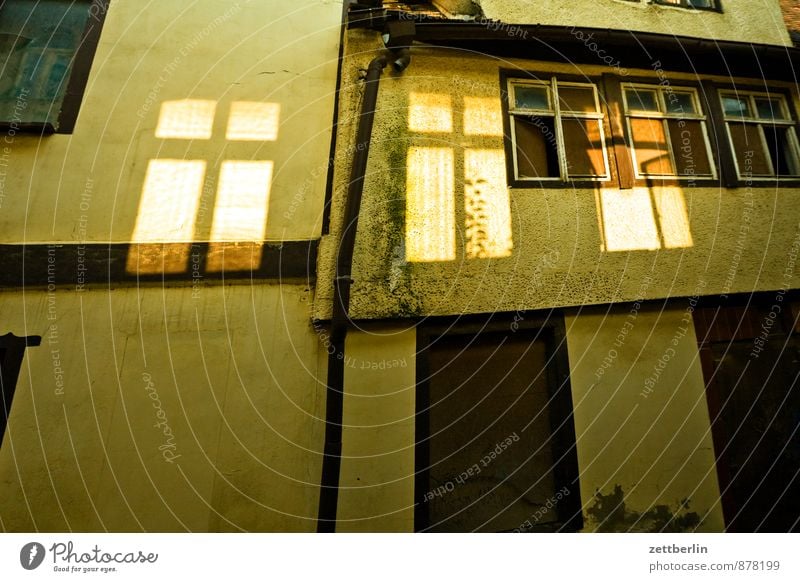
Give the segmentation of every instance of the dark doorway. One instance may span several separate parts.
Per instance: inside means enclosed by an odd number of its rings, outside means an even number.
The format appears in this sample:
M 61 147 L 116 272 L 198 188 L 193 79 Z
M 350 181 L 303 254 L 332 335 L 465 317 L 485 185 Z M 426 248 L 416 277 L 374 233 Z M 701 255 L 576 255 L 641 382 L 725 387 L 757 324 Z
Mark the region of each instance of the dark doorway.
M 747 305 L 708 307 L 695 311 L 695 322 L 706 384 L 726 529 L 730 532 L 800 532 L 800 336 L 796 334 L 789 304 L 773 296 L 771 301 L 751 302 Z
M 571 396 L 568 379 L 565 342 L 551 326 L 514 330 L 508 322 L 474 326 L 462 324 L 444 330 L 431 327 L 420 331 L 420 352 L 418 356 L 417 476 L 417 530 L 438 532 L 503 531 L 566 531 L 581 528 L 581 520 Z

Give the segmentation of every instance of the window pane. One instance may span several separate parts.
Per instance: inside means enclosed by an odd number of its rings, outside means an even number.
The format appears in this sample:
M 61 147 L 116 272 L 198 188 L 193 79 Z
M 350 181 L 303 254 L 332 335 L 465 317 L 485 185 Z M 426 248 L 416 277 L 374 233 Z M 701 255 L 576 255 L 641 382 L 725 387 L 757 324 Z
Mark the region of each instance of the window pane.
M 601 139 L 599 121 L 586 119 L 562 119 L 562 126 L 568 171 L 569 176 L 605 176 L 606 172 Z
M 642 118 L 631 118 L 630 121 L 632 137 L 636 155 L 639 174 L 660 175 L 674 175 L 675 173 L 669 153 L 664 127 L 662 120 Z
M 751 117 L 752 115 L 750 108 L 749 101 L 745 97 L 723 96 L 722 99 L 723 109 L 726 116 L 733 117 Z
M 65 92 L 71 62 L 84 30 L 89 12 L 89 1 L 56 0 L 38 3 L 34 0 L 5 0 L 0 11 L 0 60 L 2 71 L 0 78 L 0 119 L 25 122 L 38 121 L 55 121 L 60 111 L 60 102 Z M 20 107 L 18 102 L 20 95 L 24 96 L 25 107 Z
M 522 109 L 527 109 L 550 110 L 547 87 L 539 87 L 514 85 L 515 108 Z
M 666 95 L 667 112 L 675 114 L 697 114 L 692 93 L 682 92 L 674 92 Z
M 560 107 L 562 111 L 582 112 L 597 112 L 597 107 L 595 101 L 594 90 L 590 87 L 558 86 L 558 91 Z
M 764 150 L 764 145 L 757 124 L 730 123 L 729 128 L 740 175 L 745 176 L 770 176 L 774 175 L 773 167 Z
M 658 112 L 659 110 L 658 101 L 656 92 L 652 90 L 634 89 L 626 89 L 626 98 L 629 111 L 647 111 Z
M 786 176 L 794 176 L 798 175 L 798 167 L 795 153 L 790 141 L 789 136 L 790 129 L 786 127 L 763 125 L 763 129 L 766 141 L 767 148 L 771 156 L 772 166 L 775 175 L 779 177 Z
M 695 175 L 708 176 L 712 174 L 705 138 L 702 129 L 702 121 L 685 121 L 682 128 L 678 120 L 668 120 L 668 127 L 678 176 L 690 176 Z
M 755 100 L 758 117 L 764 119 L 785 119 L 781 106 L 780 100 L 771 98 L 756 98 Z
M 560 177 L 554 122 L 553 117 L 540 117 L 536 116 L 527 118 L 514 117 L 518 177 L 524 178 Z

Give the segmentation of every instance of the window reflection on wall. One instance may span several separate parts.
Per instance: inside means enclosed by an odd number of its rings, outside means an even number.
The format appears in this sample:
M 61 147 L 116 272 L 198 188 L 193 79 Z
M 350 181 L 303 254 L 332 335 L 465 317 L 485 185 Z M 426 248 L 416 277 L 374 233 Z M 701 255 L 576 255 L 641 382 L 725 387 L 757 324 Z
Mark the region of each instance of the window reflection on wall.
M 213 184 L 208 175 L 211 169 L 206 160 L 168 159 L 154 159 L 149 162 L 131 241 L 145 244 L 185 243 L 185 252 L 175 246 L 170 247 L 168 259 L 144 262 L 142 253 L 132 251 L 128 258 L 127 271 L 140 274 L 188 272 L 189 266 L 189 250 L 192 242 L 209 242 L 207 266 L 210 271 L 223 269 L 232 270 L 258 268 L 261 258 L 261 245 L 266 238 L 269 201 L 274 163 L 270 160 L 224 160 L 219 163 L 219 179 L 213 204 L 210 230 L 207 237 L 199 236 L 198 229 L 204 185 Z M 155 136 L 161 139 L 180 140 L 208 140 L 212 138 L 218 107 L 217 101 L 200 99 L 185 99 L 162 102 Z M 277 141 L 281 104 L 238 101 L 231 104 L 225 131 L 226 141 Z M 245 252 L 226 252 L 236 248 L 236 243 L 246 243 Z
M 684 195 L 679 188 L 672 187 L 652 188 L 637 188 L 626 190 L 602 190 L 597 193 L 598 201 L 598 214 L 604 252 L 669 249 L 693 247 L 693 242 Z
M 456 200 L 463 192 L 465 256 L 470 259 L 500 258 L 510 256 L 513 249 L 509 192 L 506 182 L 504 153 L 502 149 L 486 148 L 481 138 L 502 137 L 503 131 L 500 98 L 465 96 L 459 103 L 463 108 L 463 115 L 455 116 L 453 110 L 453 96 L 445 94 L 412 92 L 409 96 L 408 129 L 422 137 L 429 134 L 446 134 L 448 145 L 457 134 L 466 140 L 460 148 L 412 146 L 407 153 L 406 222 L 406 259 L 411 262 L 451 261 L 456 259 Z M 456 181 L 456 169 L 463 167 L 463 180 Z M 456 127 L 457 120 L 463 127 Z

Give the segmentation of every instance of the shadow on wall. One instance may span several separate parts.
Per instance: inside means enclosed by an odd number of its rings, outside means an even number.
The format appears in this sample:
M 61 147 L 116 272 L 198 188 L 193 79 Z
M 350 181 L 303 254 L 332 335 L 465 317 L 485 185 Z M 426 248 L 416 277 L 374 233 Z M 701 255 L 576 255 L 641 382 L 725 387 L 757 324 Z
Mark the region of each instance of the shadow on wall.
M 202 262 L 205 272 L 247 271 L 259 268 L 262 257 L 260 243 L 265 240 L 270 193 L 273 174 L 273 160 L 224 160 L 210 167 L 208 159 L 155 159 L 149 161 L 131 242 L 164 249 L 156 261 L 142 261 L 147 252 L 130 252 L 127 258 L 126 269 L 130 274 L 186 273 Z M 168 140 L 208 140 L 212 138 L 218 103 L 212 100 L 187 99 L 163 102 L 155 134 L 157 138 Z M 228 114 L 225 140 L 271 142 L 278 140 L 280 109 L 279 103 L 238 101 L 232 103 Z M 193 252 L 202 241 L 203 255 L 200 259 Z

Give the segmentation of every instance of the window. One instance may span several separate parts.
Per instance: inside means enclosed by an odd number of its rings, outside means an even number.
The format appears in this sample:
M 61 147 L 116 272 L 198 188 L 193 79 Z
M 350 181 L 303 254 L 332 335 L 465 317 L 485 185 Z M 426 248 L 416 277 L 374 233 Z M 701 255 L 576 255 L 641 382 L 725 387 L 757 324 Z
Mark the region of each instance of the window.
M 608 159 L 603 124 L 604 116 L 600 109 L 597 88 L 593 83 L 564 82 L 553 78 L 549 81 L 509 80 L 509 109 L 513 150 L 514 175 L 517 180 L 541 181 L 610 180 Z
M 785 97 L 779 94 L 755 92 L 731 91 L 720 91 L 720 97 L 728 136 L 733 151 L 736 168 L 739 178 L 753 179 L 796 178 L 800 175 L 800 165 L 798 161 L 798 144 L 794 121 L 789 111 Z
M 720 10 L 719 0 L 654 0 L 654 3 L 658 4 L 683 7 L 687 8 L 709 10 Z
M 546 322 L 532 318 L 519 324 L 501 320 L 500 316 L 436 323 L 429 321 L 418 333 L 416 441 L 415 530 L 429 532 L 574 531 L 582 527 L 576 448 L 563 321 L 550 315 Z
M 38 128 L 47 127 L 65 134 L 72 131 L 89 70 L 89 65 L 99 37 L 100 26 L 107 9 L 108 0 L 4 0 L 0 8 L 0 120 L 16 130 L 30 126 Z
M 715 174 L 706 127 L 706 117 L 703 115 L 695 88 L 624 83 L 623 87 L 627 132 L 632 145 L 631 152 L 636 177 L 668 177 L 692 180 L 698 177 L 713 178 Z

